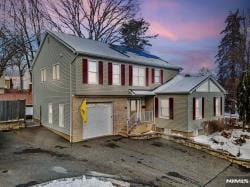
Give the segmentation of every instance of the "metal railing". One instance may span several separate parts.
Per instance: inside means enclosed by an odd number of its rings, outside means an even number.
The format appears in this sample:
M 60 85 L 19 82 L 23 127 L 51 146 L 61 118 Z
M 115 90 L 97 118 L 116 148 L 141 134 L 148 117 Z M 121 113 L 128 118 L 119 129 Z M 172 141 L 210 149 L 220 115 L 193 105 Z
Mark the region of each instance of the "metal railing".
M 139 125 L 144 122 L 153 122 L 154 120 L 154 118 L 153 111 L 143 111 L 145 112 L 141 112 L 141 116 L 138 117 L 138 115 L 136 113 L 130 116 L 129 120 L 128 121 L 127 128 L 127 132 L 128 134 L 130 130 L 135 126 Z

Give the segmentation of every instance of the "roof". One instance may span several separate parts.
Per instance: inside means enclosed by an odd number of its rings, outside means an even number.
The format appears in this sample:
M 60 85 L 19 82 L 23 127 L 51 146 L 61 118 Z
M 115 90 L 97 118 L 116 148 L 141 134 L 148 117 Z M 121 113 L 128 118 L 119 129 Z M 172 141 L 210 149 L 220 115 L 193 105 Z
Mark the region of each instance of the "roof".
M 222 92 L 226 93 L 226 92 L 212 76 L 208 75 L 195 76 L 191 76 L 177 75 L 172 79 L 164 84 L 155 89 L 153 92 L 157 94 L 170 93 L 191 93 L 202 83 L 208 79 L 210 79 L 219 87 Z
M 178 66 L 171 64 L 164 60 L 143 50 L 137 50 L 128 48 L 121 46 L 108 44 L 101 42 L 88 39 L 81 38 L 73 35 L 57 32 L 47 31 L 45 35 L 49 34 L 69 48 L 75 53 L 80 54 L 93 56 L 97 56 L 103 58 L 111 59 L 126 62 L 142 65 L 144 65 L 163 68 L 180 70 L 183 69 L 179 66 Z
M 133 89 L 129 90 L 131 94 L 131 95 L 142 96 L 151 96 L 155 95 L 154 92 L 153 92 L 150 90 L 131 90 Z

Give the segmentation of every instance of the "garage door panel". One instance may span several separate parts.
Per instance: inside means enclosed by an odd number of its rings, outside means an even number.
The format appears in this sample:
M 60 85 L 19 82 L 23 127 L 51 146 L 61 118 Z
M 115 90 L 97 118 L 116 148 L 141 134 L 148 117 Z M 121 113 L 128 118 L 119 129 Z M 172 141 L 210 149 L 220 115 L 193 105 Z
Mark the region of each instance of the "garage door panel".
M 87 109 L 87 123 L 83 125 L 83 139 L 93 138 L 96 137 L 100 136 L 111 135 L 113 134 L 112 115 L 112 105 L 110 104 L 88 104 Z

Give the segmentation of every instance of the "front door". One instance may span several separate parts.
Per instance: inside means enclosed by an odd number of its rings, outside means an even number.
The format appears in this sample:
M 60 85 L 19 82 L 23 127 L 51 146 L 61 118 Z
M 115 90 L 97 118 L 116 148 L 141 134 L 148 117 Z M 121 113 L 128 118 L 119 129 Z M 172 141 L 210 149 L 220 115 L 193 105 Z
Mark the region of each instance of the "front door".
M 130 104 L 129 109 L 130 109 L 129 112 L 129 116 L 130 118 L 133 117 L 137 119 L 137 120 L 140 119 L 141 105 L 140 99 L 131 99 L 129 103 Z

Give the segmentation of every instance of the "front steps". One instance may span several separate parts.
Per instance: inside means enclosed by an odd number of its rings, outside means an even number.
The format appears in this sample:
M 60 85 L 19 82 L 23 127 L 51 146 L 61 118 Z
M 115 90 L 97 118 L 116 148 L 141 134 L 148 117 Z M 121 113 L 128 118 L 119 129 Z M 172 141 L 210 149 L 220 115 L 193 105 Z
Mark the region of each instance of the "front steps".
M 145 122 L 138 125 L 134 125 L 129 131 L 127 131 L 127 127 L 123 127 L 118 133 L 120 135 L 124 137 L 128 137 L 132 139 L 148 139 L 157 138 L 161 137 L 162 133 L 156 130 L 155 125 L 151 123 L 147 123 Z

